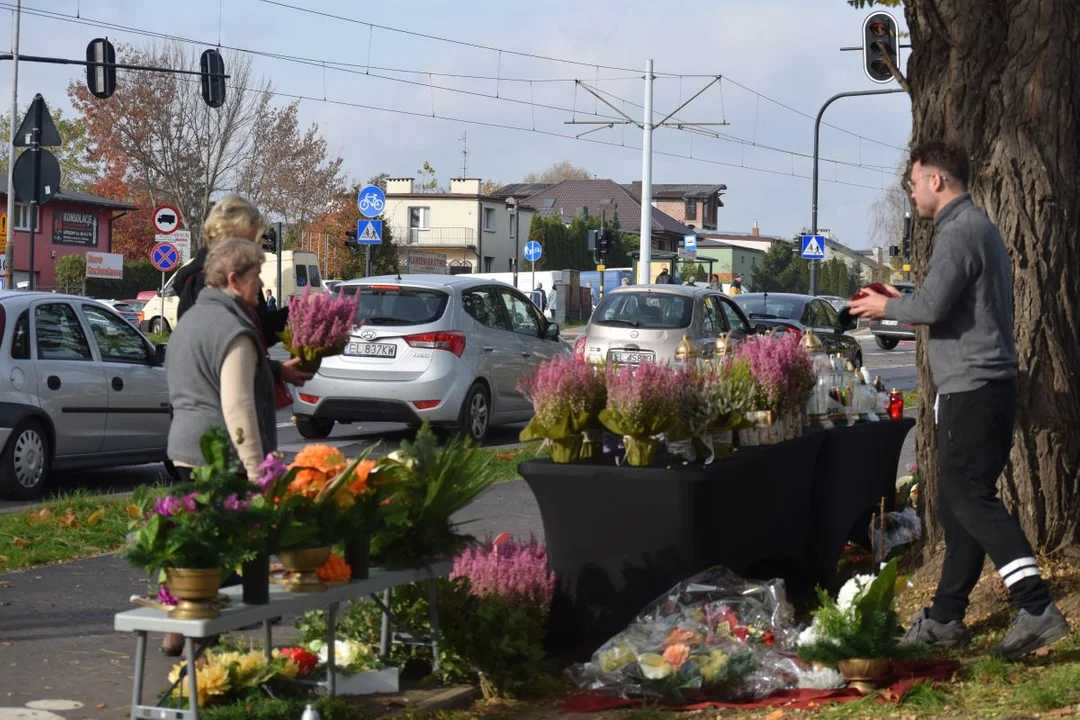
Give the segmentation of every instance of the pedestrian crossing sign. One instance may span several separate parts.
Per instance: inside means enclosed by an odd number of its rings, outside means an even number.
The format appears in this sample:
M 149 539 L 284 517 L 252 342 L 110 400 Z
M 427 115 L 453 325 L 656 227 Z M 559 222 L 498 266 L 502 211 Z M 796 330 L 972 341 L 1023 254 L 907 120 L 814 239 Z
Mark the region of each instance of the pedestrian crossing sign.
M 374 220 L 362 219 L 358 221 L 357 232 L 357 243 L 363 245 L 377 245 L 382 243 L 382 238 L 383 222 L 379 220 Z
M 801 256 L 804 259 L 819 260 L 824 260 L 825 252 L 825 238 L 821 235 L 801 235 L 802 247 Z

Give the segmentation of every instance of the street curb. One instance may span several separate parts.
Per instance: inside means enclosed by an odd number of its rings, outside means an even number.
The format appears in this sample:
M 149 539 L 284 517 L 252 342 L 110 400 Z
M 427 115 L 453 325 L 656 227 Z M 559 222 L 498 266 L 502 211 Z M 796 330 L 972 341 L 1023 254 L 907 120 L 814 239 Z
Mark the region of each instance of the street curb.
M 9 514 L 24 511 L 28 509 L 42 507 L 44 504 L 54 502 L 51 498 L 38 502 L 30 502 L 26 504 L 10 507 L 0 508 L 0 515 Z M 134 491 L 113 493 L 102 495 L 95 495 L 89 496 L 98 500 L 105 501 L 115 501 L 130 497 Z

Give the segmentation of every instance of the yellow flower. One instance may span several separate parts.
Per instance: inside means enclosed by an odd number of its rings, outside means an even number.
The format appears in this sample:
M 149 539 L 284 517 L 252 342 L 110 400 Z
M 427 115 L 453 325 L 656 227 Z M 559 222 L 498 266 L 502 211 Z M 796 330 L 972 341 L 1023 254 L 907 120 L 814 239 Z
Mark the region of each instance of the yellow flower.
M 228 693 L 230 689 L 228 666 L 213 663 L 209 663 L 196 671 L 196 689 L 199 706 L 205 705 L 212 702 L 212 698 L 221 697 Z M 188 681 L 185 675 L 185 680 L 173 690 L 172 697 L 188 697 Z M 174 666 L 168 677 L 170 683 L 177 683 L 181 670 L 187 663 L 183 661 L 181 664 Z
M 280 672 L 280 675 L 288 679 L 295 679 L 299 672 L 299 666 L 290 658 L 286 657 L 286 660 Z M 283 657 L 279 650 L 275 649 L 272 654 L 272 656 L 276 661 Z
M 349 491 L 348 487 L 342 487 L 333 495 L 333 500 L 338 509 L 343 511 L 352 507 L 355 503 L 355 496 Z
M 138 506 L 134 504 L 129 504 L 126 509 L 127 515 L 129 519 L 138 519 L 142 517 L 142 514 Z

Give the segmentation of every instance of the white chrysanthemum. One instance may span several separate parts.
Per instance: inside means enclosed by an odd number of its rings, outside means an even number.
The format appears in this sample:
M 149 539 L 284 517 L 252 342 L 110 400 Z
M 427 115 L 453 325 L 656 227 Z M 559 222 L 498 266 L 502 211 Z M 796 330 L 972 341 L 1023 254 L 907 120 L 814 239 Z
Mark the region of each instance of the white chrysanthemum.
M 820 639 L 818 635 L 816 621 L 800 633 L 797 640 L 797 644 L 800 646 L 810 645 L 816 643 Z
M 906 487 L 910 483 L 912 483 L 914 479 L 913 475 L 907 475 L 899 477 L 896 481 L 895 486 L 895 490 L 901 490 Z
M 869 588 L 875 578 L 875 575 L 863 574 L 859 574 L 854 576 L 846 582 L 839 592 L 837 598 L 837 606 L 843 612 L 847 612 L 854 604 Z

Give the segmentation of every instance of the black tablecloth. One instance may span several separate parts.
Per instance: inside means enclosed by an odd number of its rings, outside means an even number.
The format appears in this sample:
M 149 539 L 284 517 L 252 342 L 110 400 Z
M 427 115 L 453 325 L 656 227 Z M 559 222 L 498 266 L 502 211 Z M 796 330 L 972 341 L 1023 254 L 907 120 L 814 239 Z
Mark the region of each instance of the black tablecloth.
M 899 457 L 906 437 L 915 424 L 913 419 L 906 418 L 836 428 L 825 431 L 825 438 L 814 470 L 810 554 L 811 570 L 823 580 L 832 579 L 845 540 L 850 537 L 863 543 L 867 542 L 870 516 L 879 509 L 881 498 L 886 497 L 886 510 L 893 509 Z
M 601 463 L 557 465 L 547 461 L 524 461 L 518 469 L 535 494 L 542 517 L 550 566 L 558 578 L 550 624 L 552 644 L 557 647 L 574 646 L 586 638 L 603 639 L 619 632 L 646 605 L 678 582 L 713 565 L 724 565 L 748 577 L 768 577 L 798 574 L 805 557 L 814 466 L 826 433 L 819 431 L 776 445 L 742 449 L 732 458 L 708 466 L 675 464 L 669 467 L 637 468 Z

